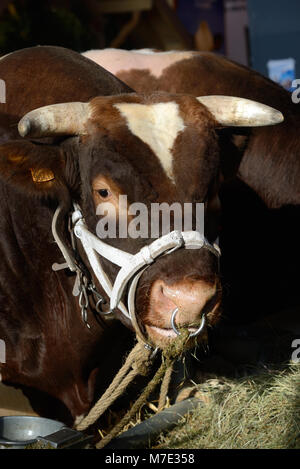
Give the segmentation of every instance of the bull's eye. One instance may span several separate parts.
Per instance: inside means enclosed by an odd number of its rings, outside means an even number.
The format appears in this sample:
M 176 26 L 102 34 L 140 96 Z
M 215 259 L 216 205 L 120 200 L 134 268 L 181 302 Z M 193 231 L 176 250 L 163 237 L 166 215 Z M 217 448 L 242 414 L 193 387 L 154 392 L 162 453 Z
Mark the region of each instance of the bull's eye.
M 109 190 L 107 189 L 100 189 L 99 188 L 98 193 L 101 197 L 101 198 L 105 199 L 109 197 L 111 195 Z
M 92 182 L 92 190 L 95 208 L 97 208 L 99 204 L 104 204 L 109 203 L 114 205 L 118 211 L 118 199 L 120 191 L 120 188 L 116 185 L 114 181 L 110 180 L 109 178 L 102 175 L 97 175 Z

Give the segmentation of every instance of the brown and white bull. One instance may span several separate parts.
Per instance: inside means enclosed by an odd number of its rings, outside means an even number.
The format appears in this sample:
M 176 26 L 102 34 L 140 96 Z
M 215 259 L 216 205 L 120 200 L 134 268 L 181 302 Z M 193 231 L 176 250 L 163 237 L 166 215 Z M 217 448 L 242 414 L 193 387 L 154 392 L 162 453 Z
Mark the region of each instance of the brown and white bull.
M 299 148 L 300 106 L 292 100 L 292 94 L 257 72 L 217 54 L 204 52 L 188 51 L 178 51 L 158 52 L 147 49 L 129 51 L 119 49 L 88 50 L 82 54 L 102 66 L 140 93 L 163 91 L 189 94 L 193 96 L 214 95 L 236 96 L 257 101 L 276 108 L 284 114 L 286 120 L 281 126 L 238 130 L 232 129 L 228 133 L 231 140 L 230 145 L 232 165 L 234 170 L 230 175 L 235 174 L 237 166 L 239 178 L 254 190 L 270 208 L 277 208 L 289 204 L 296 205 L 300 203 L 300 177 Z
M 283 113 L 285 120 L 280 126 L 269 126 L 258 128 L 227 128 L 219 132 L 219 143 L 223 149 L 221 153 L 221 173 L 225 181 L 219 194 L 222 207 L 220 245 L 222 249 L 221 267 L 223 282 L 226 286 L 223 302 L 224 317 L 240 324 L 260 318 L 265 315 L 280 311 L 284 320 L 288 308 L 299 311 L 300 304 L 299 277 L 300 249 L 296 241 L 300 235 L 299 226 L 300 182 L 300 108 L 297 98 L 299 90 L 293 94 L 251 69 L 233 62 L 222 56 L 213 53 L 186 51 L 155 52 L 150 50 L 129 51 L 113 49 L 87 51 L 85 55 L 113 73 L 138 92 L 150 92 L 165 91 L 173 93 L 186 93 L 193 96 L 212 95 L 237 96 L 255 100 L 274 107 Z M 285 250 L 288 244 L 292 251 Z
M 6 82 L 6 103 L 1 104 L 0 187 L 1 195 L 0 242 L 0 337 L 6 343 L 6 363 L 1 364 L 2 382 L 20 387 L 28 394 L 36 411 L 45 416 L 57 417 L 67 422 L 86 412 L 112 379 L 133 341 L 132 330 L 136 329 L 151 347 L 163 346 L 175 337 L 179 327 L 189 328 L 191 335 L 200 330 L 204 317 L 208 328 L 218 320 L 221 291 L 218 269 L 218 249 L 212 246 L 217 234 L 215 219 L 218 213 L 216 197 L 219 186 L 220 152 L 218 133 L 219 127 L 271 125 L 283 121 L 282 114 L 271 108 L 252 101 L 227 97 L 197 97 L 160 92 L 138 95 L 108 72 L 75 52 L 55 47 L 36 47 L 12 53 L 0 60 L 0 78 Z M 171 223 L 170 233 L 157 239 L 120 237 L 101 240 L 95 235 L 99 218 L 97 208 L 110 201 L 121 219 L 120 195 L 126 195 L 130 205 L 138 201 L 148 207 L 153 203 L 205 203 L 205 238 L 195 231 L 174 231 Z M 111 314 L 101 314 L 104 301 Z M 191 343 L 201 340 L 201 333 Z M 79 293 L 79 301 L 72 293 Z

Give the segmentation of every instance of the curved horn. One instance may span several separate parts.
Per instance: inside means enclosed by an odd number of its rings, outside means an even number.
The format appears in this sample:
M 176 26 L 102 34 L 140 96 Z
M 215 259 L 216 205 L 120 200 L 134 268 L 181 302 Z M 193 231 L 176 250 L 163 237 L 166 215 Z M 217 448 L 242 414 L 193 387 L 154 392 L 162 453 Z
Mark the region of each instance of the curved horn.
M 273 108 L 255 101 L 237 97 L 212 95 L 212 96 L 197 97 L 197 100 L 205 106 L 213 115 L 217 122 L 223 126 L 230 127 L 255 127 L 273 125 L 283 122 L 284 118 L 281 112 L 278 111 Z
M 91 110 L 89 104 L 90 103 L 72 102 L 70 103 L 66 103 L 50 105 L 38 108 L 28 113 L 19 121 L 18 128 L 19 134 L 23 137 L 27 136 L 34 137 L 40 137 L 56 135 L 77 135 L 86 133 L 86 123 L 90 116 Z

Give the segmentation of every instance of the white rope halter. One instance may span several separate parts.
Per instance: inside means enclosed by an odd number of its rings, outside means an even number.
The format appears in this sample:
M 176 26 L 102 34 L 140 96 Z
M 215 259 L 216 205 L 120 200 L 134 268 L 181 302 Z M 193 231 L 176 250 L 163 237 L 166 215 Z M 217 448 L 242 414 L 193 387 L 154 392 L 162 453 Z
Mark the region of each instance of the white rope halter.
M 131 254 L 108 244 L 89 231 L 79 206 L 74 203 L 74 210 L 72 214 L 72 223 L 75 236 L 79 239 L 86 254 L 92 269 L 101 286 L 110 299 L 110 308 L 107 314 L 118 308 L 126 318 L 130 320 L 138 334 L 145 341 L 144 337 L 137 322 L 135 311 L 135 296 L 138 282 L 142 274 L 148 266 L 152 264 L 158 257 L 169 254 L 174 251 L 180 248 L 191 249 L 197 249 L 206 248 L 219 258 L 220 250 L 216 244 L 211 245 L 202 234 L 196 231 L 181 231 L 175 230 L 157 239 L 141 248 L 136 254 Z M 105 258 L 120 268 L 113 284 L 111 282 L 102 265 L 101 258 Z M 74 264 L 66 255 L 66 250 L 64 244 L 57 234 L 55 227 L 55 223 L 53 222 L 52 229 L 54 237 L 66 261 L 67 266 L 74 271 Z M 128 287 L 127 307 L 121 300 L 126 287 Z M 57 219 L 57 214 L 55 214 L 53 220 Z M 56 271 L 58 269 L 53 266 Z

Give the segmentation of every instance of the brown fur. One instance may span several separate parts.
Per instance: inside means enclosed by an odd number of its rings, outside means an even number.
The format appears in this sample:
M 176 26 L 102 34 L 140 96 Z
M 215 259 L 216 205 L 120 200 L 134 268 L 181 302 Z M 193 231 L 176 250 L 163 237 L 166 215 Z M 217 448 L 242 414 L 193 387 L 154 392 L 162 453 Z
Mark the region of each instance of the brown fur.
M 77 299 L 72 296 L 74 278 L 64 271 L 54 272 L 50 269 L 53 263 L 63 259 L 51 235 L 51 220 L 57 204 L 62 204 L 67 214 L 72 199 L 79 202 L 90 229 L 94 232 L 98 219 L 95 214 L 92 182 L 100 175 L 112 179 L 116 187 L 128 196 L 129 202 L 183 202 L 209 201 L 218 188 L 219 151 L 214 121 L 208 111 L 191 96 L 177 96 L 160 93 L 145 95 L 127 94 L 131 90 L 117 79 L 90 61 L 71 51 L 54 47 L 38 47 L 17 52 L 0 61 L 0 75 L 8 84 L 7 104 L 1 104 L 2 142 L 0 149 L 1 230 L 0 251 L 2 262 L 0 268 L 0 337 L 7 342 L 7 363 L 0 368 L 4 382 L 22 387 L 30 397 L 35 409 L 43 415 L 58 418 L 70 423 L 77 416 L 87 411 L 106 386 L 122 362 L 124 353 L 132 344 L 133 335 L 118 322 L 113 321 L 110 327 L 98 323 L 91 310 L 89 314 L 90 331 L 85 327 L 81 319 Z M 174 100 L 178 102 L 187 127 L 175 142 L 174 150 L 176 187 L 171 186 L 151 148 L 130 132 L 124 119 L 111 104 L 118 102 L 165 102 Z M 94 111 L 88 126 L 88 135 L 22 140 L 17 133 L 17 122 L 26 112 L 43 105 L 68 101 L 87 101 L 93 98 Z M 218 261 L 209 251 L 187 252 L 181 250 L 172 255 L 161 258 L 142 275 L 137 294 L 139 321 L 143 324 L 147 302 L 153 282 L 160 277 L 171 284 L 191 275 L 213 285 L 218 281 Z M 135 252 L 151 240 L 114 239 L 107 241 L 129 252 Z M 33 182 L 31 168 L 46 168 L 54 173 L 55 179 L 42 184 Z M 115 278 L 118 269 L 111 262 L 103 261 L 111 280 Z M 60 228 L 69 242 L 65 221 Z M 219 315 L 216 310 L 209 320 L 211 325 Z M 217 234 L 214 228 L 208 235 L 211 242 Z M 187 177 L 190 167 L 194 177 Z
M 159 78 L 154 77 L 149 70 L 140 70 L 120 71 L 117 76 L 138 92 L 152 92 L 158 90 L 162 90 L 174 93 L 186 93 L 194 96 L 213 95 L 225 95 L 236 96 L 254 100 L 269 105 L 282 112 L 285 118 L 285 122 L 279 126 L 254 129 L 250 132 L 249 140 L 243 151 L 243 157 L 238 172 L 241 179 L 258 193 L 269 207 L 276 208 L 286 204 L 300 204 L 300 192 L 299 135 L 300 121 L 299 106 L 293 104 L 289 93 L 279 86 L 256 72 L 216 54 L 211 53 L 199 52 L 192 58 L 183 60 L 165 69 Z M 231 137 L 236 133 L 233 129 Z
M 220 244 L 222 249 L 221 267 L 224 290 L 223 301 L 224 318 L 236 324 L 242 324 L 285 309 L 289 307 L 299 310 L 300 300 L 298 284 L 299 275 L 300 251 L 295 240 L 299 238 L 300 168 L 299 152 L 300 106 L 293 103 L 291 94 L 278 85 L 256 72 L 217 54 L 198 52 L 192 58 L 180 61 L 166 69 L 158 79 L 151 72 L 151 68 L 142 70 L 128 69 L 118 72 L 117 76 L 138 92 L 151 92 L 162 90 L 174 93 L 188 93 L 194 96 L 217 95 L 228 95 L 252 99 L 276 108 L 283 113 L 285 121 L 278 126 L 253 129 L 225 129 L 218 131 L 223 183 L 220 195 L 222 207 Z M 281 315 L 284 327 L 285 317 Z

